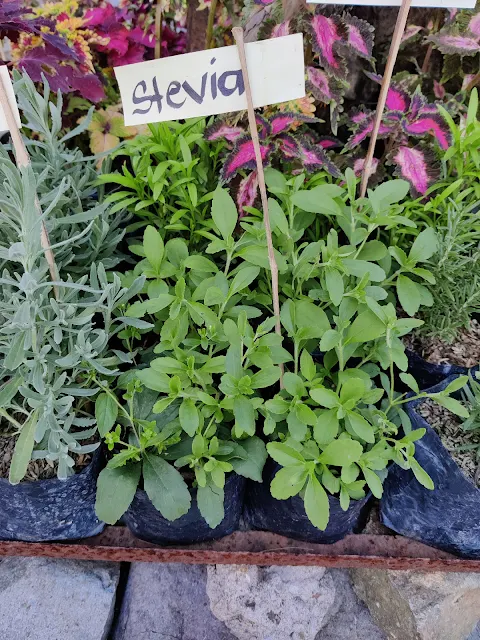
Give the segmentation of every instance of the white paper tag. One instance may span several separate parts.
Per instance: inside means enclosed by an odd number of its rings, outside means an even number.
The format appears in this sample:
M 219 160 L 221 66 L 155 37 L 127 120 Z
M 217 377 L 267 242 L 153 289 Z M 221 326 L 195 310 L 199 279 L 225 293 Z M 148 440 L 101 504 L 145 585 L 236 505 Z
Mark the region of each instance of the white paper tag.
M 446 9 L 451 8 L 465 9 L 474 8 L 477 0 L 412 0 L 411 7 L 438 8 Z M 308 4 L 340 4 L 340 5 L 344 4 L 366 6 L 385 6 L 398 7 L 402 4 L 401 0 L 348 0 L 348 2 L 341 2 L 338 0 L 308 0 Z
M 11 107 L 18 127 L 21 128 L 21 121 L 12 83 L 7 67 L 3 64 L 0 68 L 0 75 L 3 86 L 7 94 L 8 100 Z M 4 111 L 0 104 L 0 132 L 4 133 L 10 130 L 9 129 Z
M 126 125 L 136 125 L 232 112 L 247 109 L 247 103 L 237 46 L 228 46 L 217 49 L 207 50 L 114 68 L 120 89 Z M 245 50 L 254 106 L 259 107 L 305 97 L 305 78 L 302 33 L 267 40 L 245 44 Z

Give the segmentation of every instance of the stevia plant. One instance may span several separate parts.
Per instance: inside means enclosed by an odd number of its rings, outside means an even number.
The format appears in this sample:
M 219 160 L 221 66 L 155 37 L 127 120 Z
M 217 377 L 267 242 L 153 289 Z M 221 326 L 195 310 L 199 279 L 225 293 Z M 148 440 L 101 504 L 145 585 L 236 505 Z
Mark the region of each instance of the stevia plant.
M 0 258 L 2 265 L 0 304 L 0 417 L 17 439 L 10 469 L 10 482 L 16 484 L 22 480 L 31 459 L 47 459 L 56 463 L 58 478 L 65 478 L 73 472 L 75 454 L 89 453 L 98 447 L 98 440 L 87 444 L 81 443 L 94 437 L 97 430 L 91 404 L 100 387 L 100 379 L 113 379 L 118 373 L 117 365 L 131 361 L 131 355 L 111 348 L 108 342 L 130 321 L 122 317 L 122 311 L 129 300 L 143 288 L 143 279 L 139 278 L 129 289 L 123 288 L 115 275 L 109 283 L 103 264 L 92 265 L 89 274 L 75 281 L 70 277 L 58 282 L 50 282 L 48 268 L 40 242 L 40 223 L 42 219 L 47 223 L 56 203 L 63 193 L 61 186 L 52 193 L 50 206 L 39 216 L 36 200 L 37 181 L 32 167 L 19 170 L 8 158 L 1 158 L 2 187 L 0 194 L 0 224 L 9 232 L 0 239 Z
M 183 124 L 176 122 L 149 124 L 150 135 L 144 135 L 127 142 L 114 156 L 123 159 L 122 174 L 111 173 L 98 177 L 101 185 L 117 185 L 121 187 L 105 199 L 112 205 L 111 213 L 126 209 L 138 216 L 138 221 L 132 224 L 131 230 L 151 224 L 176 236 L 183 236 L 194 242 L 199 241 L 198 230 L 208 211 L 212 192 L 217 183 L 219 166 L 218 158 L 223 145 L 222 141 L 210 142 L 204 141 L 205 119 L 199 118 L 188 120 Z
M 277 383 L 281 374 L 279 365 L 292 358 L 281 346 L 281 337 L 272 332 L 274 318 L 252 326 L 248 319 L 262 315 L 253 305 L 244 305 L 243 301 L 260 268 L 244 263 L 233 269 L 230 258 L 236 246 L 233 234 L 237 221 L 236 207 L 226 191 L 218 189 L 213 198 L 213 218 L 221 237 L 209 233 L 218 246 L 223 245 L 223 268 L 202 255 L 190 255 L 185 240 L 171 239 L 165 245 L 159 232 L 149 225 L 144 231 L 142 271 L 151 279 L 144 299 L 129 306 L 127 317 L 144 324 L 143 316 L 154 323 L 160 338 L 153 351 L 161 357 L 153 358 L 147 367 L 132 372 L 124 399 L 130 406 L 129 410 L 116 398 L 115 389 L 106 389 L 103 402 L 111 404 L 110 419 L 99 427 L 114 454 L 99 478 L 97 501 L 97 515 L 108 522 L 115 522 L 130 505 L 142 473 L 146 492 L 153 504 L 166 519 L 173 520 L 190 510 L 190 495 L 186 483 L 177 469 L 191 469 L 194 473 L 198 504 L 201 514 L 213 529 L 223 520 L 225 473 L 233 472 L 260 482 L 266 455 L 265 445 L 256 434 L 256 424 L 263 402 L 261 391 Z M 148 397 L 146 389 L 158 396 L 151 409 L 148 421 L 135 409 L 134 398 Z

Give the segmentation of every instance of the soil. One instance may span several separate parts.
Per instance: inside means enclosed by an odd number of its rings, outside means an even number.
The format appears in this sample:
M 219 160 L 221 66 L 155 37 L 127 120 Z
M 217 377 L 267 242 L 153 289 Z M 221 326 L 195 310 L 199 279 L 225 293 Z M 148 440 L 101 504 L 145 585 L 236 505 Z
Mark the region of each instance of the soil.
M 467 367 L 472 367 L 480 364 L 480 325 L 478 321 L 473 319 L 469 329 L 461 329 L 455 342 L 451 344 L 446 343 L 438 339 L 414 334 L 409 334 L 403 338 L 404 343 L 406 347 L 415 352 L 429 362 L 436 364 L 440 364 L 444 363 Z
M 55 462 L 43 459 L 33 460 L 28 465 L 26 474 L 23 481 L 32 481 L 50 479 L 57 477 L 57 465 Z M 0 477 L 8 479 L 11 461 L 16 443 L 16 438 L 12 436 L 0 436 Z M 83 454 L 79 455 L 73 455 L 75 462 L 74 471 L 78 473 L 89 464 L 92 458 L 92 454 Z
M 476 460 L 476 449 L 464 451 L 458 451 L 459 447 L 474 444 L 480 445 L 480 434 L 463 430 L 461 419 L 443 407 L 428 399 L 417 407 L 417 412 L 433 427 L 452 456 L 454 460 L 468 479 L 478 486 L 480 486 L 480 468 L 479 464 Z

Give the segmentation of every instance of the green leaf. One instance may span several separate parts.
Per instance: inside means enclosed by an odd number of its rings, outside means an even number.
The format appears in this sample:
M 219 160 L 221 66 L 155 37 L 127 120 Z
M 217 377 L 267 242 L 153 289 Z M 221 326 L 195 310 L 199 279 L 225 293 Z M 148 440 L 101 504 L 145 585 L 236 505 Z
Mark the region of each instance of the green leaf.
M 13 485 L 18 484 L 24 477 L 31 459 L 35 440 L 35 432 L 38 420 L 38 410 L 34 410 L 30 415 L 23 425 L 15 445 L 15 447 L 10 466 L 9 477 L 9 482 Z
M 170 393 L 170 379 L 167 374 L 158 372 L 150 368 L 146 369 L 143 369 L 136 372 L 136 377 L 141 381 L 143 385 L 149 389 L 165 393 Z
M 216 273 L 218 269 L 214 262 L 203 256 L 197 255 L 190 255 L 185 261 L 185 267 L 190 269 L 193 271 L 197 271 L 203 273 Z
M 352 429 L 357 436 L 362 439 L 369 443 L 375 443 L 375 434 L 373 426 L 362 416 L 358 413 L 351 411 L 347 412 L 347 418 Z
M 199 414 L 196 406 L 194 402 L 191 398 L 184 398 L 180 406 L 179 413 L 180 424 L 185 432 L 191 437 L 195 435 L 200 423 Z
M 326 445 L 335 439 L 338 433 L 339 425 L 339 421 L 337 417 L 337 411 L 333 409 L 323 411 L 317 416 L 317 420 L 314 429 L 314 437 L 317 443 L 321 445 Z
M 225 515 L 224 510 L 224 489 L 216 486 L 210 479 L 204 487 L 198 485 L 197 494 L 197 502 L 200 513 L 207 523 L 212 530 L 219 525 L 223 520 Z
M 308 429 L 307 425 L 303 421 L 299 419 L 298 415 L 297 406 L 295 409 L 290 412 L 287 417 L 287 424 L 289 432 L 292 438 L 298 442 L 302 442 L 306 437 Z
M 397 281 L 397 292 L 400 303 L 403 309 L 411 316 L 415 315 L 419 308 L 421 303 L 421 295 L 416 283 L 409 278 L 403 275 L 399 275 Z
M 344 294 L 344 283 L 342 275 L 335 269 L 327 267 L 325 270 L 325 275 L 326 287 L 332 303 L 336 306 L 340 305 Z
M 386 210 L 393 204 L 398 202 L 405 198 L 410 189 L 410 185 L 407 181 L 400 179 L 396 179 L 392 180 L 389 180 L 379 185 L 373 192 L 369 192 L 369 199 L 375 212 L 378 213 Z
M 291 200 L 294 205 L 305 211 L 312 213 L 317 213 L 335 216 L 341 214 L 340 206 L 336 203 L 328 193 L 328 185 L 320 185 L 312 189 L 299 191 L 292 196 Z
M 145 228 L 143 239 L 143 245 L 146 258 L 155 271 L 159 272 L 163 260 L 164 250 L 164 242 L 159 232 L 154 227 L 149 225 Z
M 19 376 L 14 377 L 16 378 L 12 378 L 3 385 L 0 389 L 0 408 L 6 408 L 16 394 L 19 388 L 23 382 L 23 379 Z
M 301 378 L 297 375 L 290 372 L 284 374 L 283 382 L 285 390 L 292 396 L 300 397 L 304 396 L 306 392 L 304 384 Z
M 99 433 L 102 438 L 113 428 L 118 416 L 118 406 L 114 399 L 108 393 L 102 393 L 96 398 L 95 409 L 95 416 Z
M 252 376 L 251 381 L 251 386 L 253 389 L 270 387 L 277 382 L 280 378 L 280 368 L 277 366 L 271 366 L 261 370 Z
M 189 511 L 191 502 L 191 497 L 187 486 L 180 472 L 159 456 L 149 454 L 145 454 L 143 469 L 144 483 L 144 487 L 147 494 L 152 503 L 161 514 L 165 518 L 170 521 L 176 520 Z
M 409 254 L 409 259 L 415 262 L 424 262 L 430 259 L 434 255 L 437 250 L 438 242 L 436 233 L 433 227 L 429 227 L 424 230 L 416 237 Z
M 330 329 L 330 324 L 325 311 L 313 303 L 306 300 L 302 300 L 295 303 L 295 311 L 296 325 L 298 329 L 304 329 L 304 338 L 312 339 L 315 338 L 321 338 L 326 331 Z
M 143 317 L 147 312 L 152 314 L 157 313 L 170 305 L 175 300 L 174 296 L 167 294 L 162 294 L 157 297 L 143 302 L 136 302 L 127 308 L 125 315 L 128 317 L 138 318 Z
M 303 465 L 283 467 L 276 474 L 271 483 L 270 488 L 271 494 L 275 499 L 282 500 L 290 498 L 298 494 L 303 489 L 308 472 Z
M 246 396 L 238 396 L 234 398 L 233 407 L 233 411 L 235 418 L 235 423 L 237 431 L 253 436 L 255 433 L 255 413 L 253 404 Z
M 446 396 L 442 394 L 435 394 L 431 396 L 433 400 L 453 413 L 461 417 L 465 418 L 469 418 L 469 412 L 466 407 L 453 397 Z
M 283 210 L 277 200 L 273 198 L 268 198 L 268 207 L 270 219 L 271 220 L 272 230 L 278 229 L 281 234 L 287 236 L 289 233 L 289 227 L 287 219 Z
M 246 265 L 239 270 L 233 279 L 230 285 L 229 292 L 229 297 L 241 291 L 250 285 L 257 277 L 260 271 L 259 267 L 251 265 Z
M 141 471 L 141 463 L 133 463 L 115 468 L 104 468 L 98 476 L 95 509 L 97 517 L 102 521 L 108 524 L 113 525 L 122 517 L 129 507 L 133 499 L 140 479 Z
M 431 478 L 428 474 L 415 459 L 414 457 L 409 458 L 410 467 L 414 474 L 417 481 L 421 484 L 426 488 L 430 490 L 434 490 L 434 484 Z
M 303 350 L 300 357 L 300 369 L 302 374 L 307 381 L 312 381 L 316 374 L 316 367 L 313 358 L 307 350 Z
M 25 350 L 24 346 L 25 340 L 25 333 L 21 331 L 14 336 L 4 360 L 3 364 L 3 368 L 10 371 L 13 371 L 17 369 L 23 361 L 25 356 Z
M 380 260 L 386 256 L 388 252 L 386 246 L 381 242 L 377 240 L 371 240 L 373 241 L 366 242 L 358 256 L 359 259 L 369 261 L 376 261 Z
M 337 330 L 331 329 L 324 333 L 321 339 L 320 344 L 320 350 L 323 352 L 327 352 L 331 350 L 336 347 L 339 343 L 341 339 L 341 335 Z
M 320 460 L 322 463 L 334 466 L 346 466 L 358 462 L 363 452 L 362 445 L 357 441 L 347 438 L 343 438 L 334 441 L 327 445 L 320 456 Z
M 238 214 L 236 206 L 232 198 L 226 189 L 219 187 L 218 186 L 214 193 L 212 203 L 212 217 L 221 235 L 225 241 L 232 237 L 235 228 L 237 224 Z
M 419 392 L 419 388 L 417 383 L 415 379 L 411 374 L 401 372 L 399 376 L 406 386 L 412 390 L 417 393 Z
M 465 386 L 468 382 L 468 376 L 462 375 L 454 380 L 448 384 L 443 393 L 448 394 L 454 393 Z M 2 406 L 1 403 L 0 401 L 0 406 Z
M 338 396 L 335 392 L 324 387 L 318 387 L 320 388 L 311 389 L 309 393 L 312 399 L 316 402 L 321 406 L 331 409 L 339 405 L 340 404 L 340 400 Z
M 329 502 L 328 497 L 324 489 L 315 475 L 310 475 L 308 481 L 305 493 L 304 500 L 305 510 L 308 517 L 314 526 L 321 530 L 326 530 L 329 520 Z
M 356 259 L 348 259 L 343 259 L 343 263 L 349 274 L 359 278 L 363 277 L 367 274 L 369 274 L 369 279 L 374 282 L 382 282 L 386 277 L 385 271 L 382 268 L 375 264 L 367 261 Z
M 347 338 L 349 342 L 356 343 L 360 343 L 369 342 L 378 338 L 385 334 L 386 330 L 384 323 L 370 310 L 366 310 L 358 315 L 348 330 Z
M 303 456 L 297 451 L 291 447 L 283 443 L 275 442 L 267 443 L 267 451 L 271 458 L 284 467 L 286 466 L 297 465 L 305 462 Z
M 267 457 L 267 451 L 264 442 L 256 436 L 241 441 L 241 445 L 247 453 L 246 459 L 236 457 L 229 460 L 232 465 L 234 470 L 237 474 L 258 482 L 262 482 L 262 476 L 263 470 Z
M 383 486 L 381 481 L 378 475 L 373 471 L 365 467 L 362 468 L 365 479 L 369 488 L 372 493 L 376 498 L 381 499 L 383 492 Z

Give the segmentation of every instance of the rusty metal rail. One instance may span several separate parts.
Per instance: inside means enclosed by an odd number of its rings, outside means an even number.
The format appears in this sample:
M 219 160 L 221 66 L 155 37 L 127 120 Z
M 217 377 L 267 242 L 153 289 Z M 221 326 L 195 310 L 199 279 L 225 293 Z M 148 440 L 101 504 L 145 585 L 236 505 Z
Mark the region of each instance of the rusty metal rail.
M 272 533 L 251 531 L 237 532 L 218 541 L 185 546 L 181 545 L 157 546 L 137 539 L 124 527 L 107 527 L 103 533 L 95 537 L 71 543 L 0 542 L 0 556 L 40 556 L 82 560 L 203 564 L 234 564 L 320 566 L 340 568 L 377 568 L 381 569 L 462 572 L 480 572 L 480 560 L 463 559 L 403 537 L 394 535 L 372 535 L 362 534 L 352 535 L 332 545 L 313 544 L 296 541 Z

